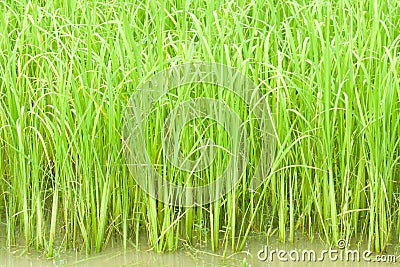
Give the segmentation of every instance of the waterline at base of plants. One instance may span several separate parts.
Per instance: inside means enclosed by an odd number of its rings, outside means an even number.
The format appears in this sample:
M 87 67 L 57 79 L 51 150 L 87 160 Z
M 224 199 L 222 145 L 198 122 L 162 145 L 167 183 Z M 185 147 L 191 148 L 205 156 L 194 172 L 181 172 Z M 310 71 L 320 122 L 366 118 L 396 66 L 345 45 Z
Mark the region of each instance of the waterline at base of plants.
M 35 266 L 41 267 L 50 266 L 76 266 L 80 267 L 93 266 L 103 267 L 116 266 L 159 266 L 168 267 L 183 266 L 251 266 L 255 267 L 270 266 L 291 266 L 295 267 L 306 266 L 330 266 L 337 264 L 352 267 L 371 266 L 392 266 L 400 261 L 400 247 L 392 248 L 385 253 L 380 254 L 372 253 L 366 253 L 367 248 L 361 245 L 353 244 L 349 248 L 350 253 L 340 249 L 336 246 L 330 246 L 319 240 L 311 241 L 307 238 L 297 238 L 295 244 L 284 244 L 276 240 L 276 235 L 267 240 L 261 236 L 250 236 L 242 252 L 233 253 L 225 253 L 221 250 L 213 252 L 210 248 L 199 245 L 184 245 L 178 250 L 174 252 L 157 253 L 151 250 L 146 250 L 146 242 L 138 249 L 124 249 L 118 245 L 107 248 L 103 252 L 87 256 L 83 253 L 62 251 L 50 259 L 34 251 L 28 252 L 23 248 L 14 248 L 0 251 L 0 267 L 12 267 Z

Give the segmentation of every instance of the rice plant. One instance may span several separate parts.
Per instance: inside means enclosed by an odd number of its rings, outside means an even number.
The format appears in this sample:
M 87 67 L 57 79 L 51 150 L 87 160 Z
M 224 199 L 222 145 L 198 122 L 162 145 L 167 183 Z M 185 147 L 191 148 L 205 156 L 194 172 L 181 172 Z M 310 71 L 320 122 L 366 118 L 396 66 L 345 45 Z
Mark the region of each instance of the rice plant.
M 142 1 L 18 1 L 0 1 L 0 220 L 6 246 L 20 245 L 41 250 L 51 257 L 57 247 L 73 248 L 88 252 L 99 251 L 116 242 L 141 249 L 150 247 L 157 251 L 177 250 L 183 242 L 195 245 L 205 243 L 214 250 L 241 250 L 250 234 L 257 233 L 268 237 L 276 230 L 281 241 L 295 242 L 295 235 L 304 235 L 312 239 L 319 237 L 332 245 L 341 238 L 363 242 L 378 252 L 399 241 L 400 107 L 400 2 L 385 0 L 352 1 L 250 0 L 228 1 L 174 1 L 170 0 Z M 273 115 L 276 148 L 271 169 L 259 190 L 250 191 L 251 168 L 233 190 L 214 202 L 203 206 L 181 208 L 164 204 L 151 197 L 138 186 L 128 169 L 123 153 L 123 119 L 131 95 L 154 74 L 175 65 L 199 61 L 220 63 L 236 69 L 251 79 L 267 99 Z M 161 128 L 170 111 L 183 100 L 201 96 L 223 98 L 245 121 L 249 108 L 220 88 L 196 85 L 178 88 L 157 105 L 148 122 L 148 151 L 157 170 L 175 183 L 208 184 L 225 168 L 227 155 L 221 150 L 210 168 L 191 178 L 168 165 L 162 150 Z M 182 154 L 193 160 L 200 155 L 196 152 L 197 140 L 208 138 L 221 147 L 229 148 L 226 134 L 221 126 L 209 120 L 194 120 L 183 128 L 180 141 Z M 249 131 L 253 137 L 250 164 L 258 159 L 257 131 L 250 124 Z

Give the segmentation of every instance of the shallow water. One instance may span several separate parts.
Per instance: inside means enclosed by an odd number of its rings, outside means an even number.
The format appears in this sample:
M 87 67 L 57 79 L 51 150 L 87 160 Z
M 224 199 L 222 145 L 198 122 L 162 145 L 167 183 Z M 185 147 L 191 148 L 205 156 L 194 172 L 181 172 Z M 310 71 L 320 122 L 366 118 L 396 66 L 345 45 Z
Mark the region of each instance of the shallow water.
M 374 262 L 366 262 L 362 257 L 363 249 L 359 249 L 360 261 L 347 260 L 345 254 L 341 254 L 344 259 L 340 260 L 341 250 L 337 249 L 337 253 L 333 253 L 332 261 L 329 259 L 328 254 L 324 254 L 325 258 L 323 262 L 317 260 L 322 257 L 321 251 L 329 248 L 321 242 L 311 242 L 307 240 L 299 240 L 294 244 L 285 244 L 273 241 L 267 243 L 265 239 L 252 237 L 248 242 L 243 252 L 232 254 L 228 254 L 225 258 L 221 256 L 222 252 L 216 253 L 212 253 L 208 251 L 200 251 L 193 248 L 188 248 L 169 253 L 156 253 L 152 251 L 137 251 L 133 249 L 124 250 L 117 247 L 107 249 L 100 253 L 88 256 L 81 253 L 63 253 L 53 259 L 47 259 L 43 256 L 34 252 L 25 252 L 24 248 L 15 248 L 8 250 L 0 250 L 0 266 L 20 267 L 21 266 L 36 266 L 40 267 L 49 266 L 94 266 L 98 267 L 125 266 L 194 266 L 198 267 L 203 266 L 245 266 L 243 261 L 247 262 L 247 266 L 317 266 L 321 267 L 326 266 L 391 266 L 399 265 L 400 257 L 397 257 L 395 264 L 391 258 L 392 263 Z M 284 250 L 288 254 L 284 257 L 289 261 L 283 262 L 278 259 L 276 253 L 272 255 L 272 261 L 262 261 L 263 258 L 274 249 Z M 316 261 L 302 260 L 301 254 L 304 249 L 316 251 Z M 292 252 L 292 259 L 296 258 L 296 250 L 300 254 L 299 261 L 294 261 L 287 255 Z M 398 249 L 393 249 L 387 254 L 400 255 Z M 373 254 L 369 257 L 371 260 L 378 255 Z M 336 254 L 338 259 L 334 260 Z M 263 249 L 263 253 L 259 252 Z

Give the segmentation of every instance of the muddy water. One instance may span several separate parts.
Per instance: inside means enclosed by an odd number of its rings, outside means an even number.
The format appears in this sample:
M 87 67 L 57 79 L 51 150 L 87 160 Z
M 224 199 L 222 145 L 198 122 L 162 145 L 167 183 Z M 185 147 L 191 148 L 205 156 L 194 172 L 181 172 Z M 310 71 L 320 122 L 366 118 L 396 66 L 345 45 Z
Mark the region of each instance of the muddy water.
M 32 252 L 27 252 L 22 248 L 15 248 L 8 250 L 0 250 L 0 267 L 7 266 L 13 267 L 28 266 L 36 266 L 40 267 L 49 266 L 94 266 L 98 267 L 127 266 L 183 266 L 187 267 L 194 266 L 198 267 L 203 266 L 312 266 L 322 267 L 327 266 L 394 266 L 399 265 L 400 257 L 397 258 L 395 263 L 379 262 L 373 262 L 374 258 L 381 255 L 367 255 L 370 262 L 365 261 L 362 254 L 366 249 L 359 248 L 360 261 L 355 260 L 350 256 L 347 262 L 345 254 L 342 254 L 342 261 L 340 258 L 342 251 L 336 248 L 337 252 L 333 251 L 330 259 L 328 253 L 321 254 L 323 249 L 329 249 L 326 244 L 319 242 L 310 242 L 307 240 L 299 240 L 294 244 L 284 244 L 274 241 L 267 242 L 264 238 L 253 237 L 248 242 L 243 252 L 232 254 L 227 253 L 226 258 L 222 257 L 222 252 L 218 253 L 212 253 L 209 251 L 200 251 L 193 248 L 189 248 L 183 249 L 177 252 L 165 253 L 155 253 L 151 251 L 137 251 L 134 249 L 123 250 L 117 247 L 107 249 L 103 252 L 91 256 L 87 256 L 77 253 L 63 253 L 57 256 L 53 259 L 45 259 L 42 255 Z M 316 261 L 308 260 L 307 255 L 303 261 L 301 254 L 305 249 L 316 251 Z M 286 251 L 286 256 L 282 255 L 283 260 L 287 259 L 287 262 L 280 261 L 277 256 L 277 252 L 270 254 L 274 250 Z M 400 255 L 400 251 L 396 248 L 387 253 L 391 255 Z M 294 261 L 296 258 L 297 252 L 299 256 L 299 261 Z M 324 261 L 318 261 L 324 256 Z

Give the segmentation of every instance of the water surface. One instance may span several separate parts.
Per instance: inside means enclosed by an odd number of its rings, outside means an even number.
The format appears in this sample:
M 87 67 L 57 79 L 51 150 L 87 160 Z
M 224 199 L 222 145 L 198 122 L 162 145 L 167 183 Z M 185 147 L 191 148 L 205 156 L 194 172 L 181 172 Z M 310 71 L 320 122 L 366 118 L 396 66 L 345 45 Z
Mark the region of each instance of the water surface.
M 267 242 L 265 238 L 251 237 L 247 243 L 244 251 L 237 253 L 230 253 L 229 251 L 224 259 L 222 250 L 217 253 L 205 250 L 199 250 L 192 247 L 187 247 L 176 252 L 162 253 L 156 253 L 150 250 L 123 249 L 119 247 L 108 248 L 103 252 L 87 256 L 83 253 L 77 252 L 61 253 L 52 259 L 47 259 L 42 255 L 33 251 L 28 252 L 22 247 L 17 247 L 6 250 L 4 249 L 0 250 L 0 267 L 6 266 L 11 267 L 34 266 L 42 267 L 49 266 L 80 266 L 84 267 L 89 266 L 103 267 L 122 266 L 161 266 L 165 267 L 174 266 L 194 267 L 207 266 L 244 266 L 245 262 L 250 266 L 291 266 L 295 267 L 304 266 L 316 266 L 320 267 L 329 266 L 393 266 L 398 265 L 400 261 L 400 257 L 397 257 L 396 263 L 366 262 L 361 258 L 359 262 L 354 262 L 350 257 L 350 261 L 340 260 L 340 249 L 336 254 L 339 259 L 335 261 L 329 260 L 327 253 L 323 262 L 305 261 L 301 261 L 301 255 L 299 261 L 290 260 L 289 256 L 286 256 L 287 262 L 283 262 L 278 259 L 276 253 L 274 253 L 272 262 L 268 260 L 262 261 L 271 250 L 283 250 L 287 253 L 292 253 L 292 260 L 296 255 L 296 250 L 299 255 L 305 250 L 314 250 L 319 257 L 321 257 L 321 251 L 330 247 L 325 244 L 317 241 L 311 242 L 307 240 L 299 240 L 292 244 L 285 244 L 275 241 L 271 241 Z M 400 255 L 397 249 L 391 249 L 388 253 Z M 372 254 L 371 260 L 378 255 Z M 361 254 L 365 248 L 359 248 Z M 263 253 L 259 253 L 262 249 Z

